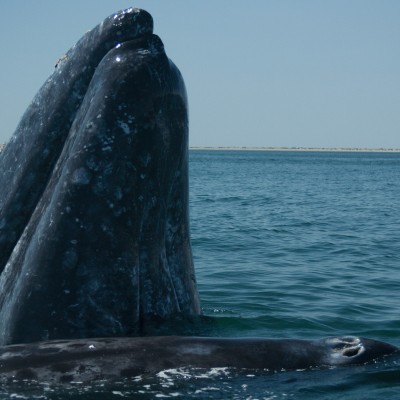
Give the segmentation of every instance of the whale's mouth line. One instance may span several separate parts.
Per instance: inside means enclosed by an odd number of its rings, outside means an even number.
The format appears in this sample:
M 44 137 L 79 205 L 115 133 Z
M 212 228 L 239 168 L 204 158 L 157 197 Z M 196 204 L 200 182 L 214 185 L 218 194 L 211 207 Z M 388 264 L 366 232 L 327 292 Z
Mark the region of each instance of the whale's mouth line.
M 131 50 L 138 49 L 151 46 L 150 41 L 151 43 L 151 40 L 156 38 L 160 40 L 158 36 L 156 34 L 152 33 L 146 33 L 142 35 L 137 37 L 124 40 L 123 40 L 119 42 L 106 53 L 103 58 L 106 57 L 109 52 L 119 49 L 124 50 L 127 46 Z M 101 60 L 99 63 L 100 64 Z
M 92 76 L 93 78 L 95 71 L 101 62 L 109 53 L 118 49 L 124 50 L 124 47 L 128 46 L 132 49 L 134 49 L 134 44 L 137 44 L 137 50 L 144 46 L 148 42 L 151 37 L 159 37 L 152 33 L 146 33 L 138 37 L 132 38 L 128 38 L 119 41 L 115 44 L 111 46 L 107 52 L 105 52 L 102 58 L 98 60 L 97 64 L 95 64 Z M 56 62 L 54 66 L 56 69 L 62 67 L 63 63 L 68 60 L 68 52 L 59 58 Z

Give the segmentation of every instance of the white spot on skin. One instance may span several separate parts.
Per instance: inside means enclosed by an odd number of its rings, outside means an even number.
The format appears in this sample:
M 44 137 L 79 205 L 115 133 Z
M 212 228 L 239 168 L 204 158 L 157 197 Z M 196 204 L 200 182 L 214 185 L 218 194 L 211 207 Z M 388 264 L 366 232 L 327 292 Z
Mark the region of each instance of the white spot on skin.
M 138 54 L 144 55 L 151 54 L 151 51 L 146 49 L 141 49 L 143 50 L 138 50 L 137 53 Z
M 186 345 L 180 346 L 180 347 L 177 352 L 179 354 L 188 354 L 203 355 L 207 355 L 211 354 L 213 350 L 214 350 L 218 347 L 217 346 L 213 346 L 208 344 L 207 345 L 201 344 L 189 344 L 191 345 Z
M 103 232 L 107 232 L 109 231 L 109 227 L 105 224 L 101 224 L 101 228 Z
M 126 135 L 129 135 L 130 134 L 130 130 L 129 126 L 126 122 L 119 120 L 118 119 L 117 124 L 123 131 Z
M 85 185 L 89 184 L 91 177 L 91 175 L 87 169 L 83 167 L 80 167 L 73 172 L 71 180 L 73 184 L 80 185 Z
M 107 137 L 102 140 L 103 148 L 102 146 L 102 151 L 105 152 L 111 152 L 112 150 L 112 146 L 114 142 L 115 137 L 113 136 L 109 136 L 111 137 Z

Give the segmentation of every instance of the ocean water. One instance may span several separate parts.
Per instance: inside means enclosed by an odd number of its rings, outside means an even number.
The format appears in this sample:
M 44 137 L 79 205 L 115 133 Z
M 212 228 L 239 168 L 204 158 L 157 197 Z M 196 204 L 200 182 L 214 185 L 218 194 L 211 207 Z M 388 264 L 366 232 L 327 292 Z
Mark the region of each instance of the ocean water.
M 352 334 L 370 336 L 400 344 L 400 153 L 288 152 L 238 151 L 192 151 L 190 155 L 190 186 L 192 243 L 202 305 L 205 313 L 224 319 L 225 330 L 235 335 L 312 338 L 322 335 Z
M 400 346 L 400 153 L 219 151 L 191 151 L 190 158 L 191 232 L 200 295 L 205 314 L 219 318 L 220 335 L 311 338 L 348 334 L 371 337 Z M 302 398 L 400 399 L 400 367 L 394 362 L 362 367 L 286 374 L 246 381 L 246 391 L 232 392 L 240 398 Z
M 335 335 L 360 335 L 400 345 L 400 153 L 291 152 L 269 151 L 192 151 L 190 155 L 190 205 L 192 244 L 202 307 L 208 322 L 203 327 L 193 327 L 193 333 L 213 336 L 295 338 L 311 339 Z M 398 358 L 389 358 L 377 363 L 361 366 L 274 373 L 263 371 L 237 371 L 226 369 L 164 371 L 156 376 L 138 377 L 135 381 L 114 383 L 100 382 L 87 387 L 77 383 L 68 388 L 54 388 L 41 384 L 28 384 L 0 391 L 0 398 L 97 399 L 121 398 L 148 399 L 160 398 L 207 399 L 400 399 L 400 362 Z

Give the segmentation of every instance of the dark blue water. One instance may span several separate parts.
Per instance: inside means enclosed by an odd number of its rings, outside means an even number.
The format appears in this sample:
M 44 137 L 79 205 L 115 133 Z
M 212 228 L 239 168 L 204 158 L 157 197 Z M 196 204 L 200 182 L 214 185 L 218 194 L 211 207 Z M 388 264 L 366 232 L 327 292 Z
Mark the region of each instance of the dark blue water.
M 287 152 L 237 151 L 190 151 L 190 166 L 191 231 L 197 277 L 204 313 L 216 319 L 206 330 L 206 334 L 222 336 L 260 336 L 310 339 L 333 335 L 351 334 L 369 337 L 400 345 L 400 153 Z M 32 384 L 5 391 L 3 397 L 93 399 L 125 398 L 146 399 L 163 398 L 232 399 L 400 399 L 400 373 L 399 358 L 390 358 L 382 362 L 365 366 L 278 373 L 236 371 L 224 369 L 202 370 L 170 370 L 153 377 L 139 377 L 133 382 L 97 383 L 89 387 L 77 383 L 67 390 Z

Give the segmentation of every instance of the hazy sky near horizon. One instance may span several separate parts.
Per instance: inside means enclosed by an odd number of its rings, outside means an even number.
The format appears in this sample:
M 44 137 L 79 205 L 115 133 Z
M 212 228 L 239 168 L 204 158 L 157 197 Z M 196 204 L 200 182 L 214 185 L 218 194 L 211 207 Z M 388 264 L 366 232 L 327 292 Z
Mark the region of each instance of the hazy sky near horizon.
M 177 65 L 183 74 L 188 91 L 190 110 L 190 146 L 232 146 L 400 148 L 400 0 L 251 0 L 247 2 L 232 0 L 134 0 L 71 0 L 67 1 L 41 0 L 1 0 L 0 49 L 0 112 L 1 117 L 0 144 L 9 139 L 24 111 L 46 78 L 53 72 L 55 62 L 87 31 L 115 11 L 132 6 L 146 9 L 153 15 L 156 34 L 162 38 L 168 55 Z

